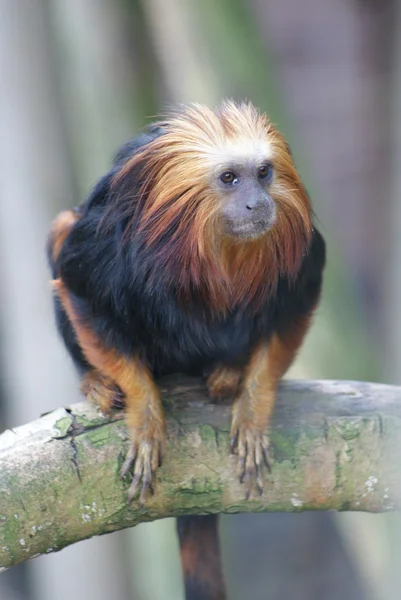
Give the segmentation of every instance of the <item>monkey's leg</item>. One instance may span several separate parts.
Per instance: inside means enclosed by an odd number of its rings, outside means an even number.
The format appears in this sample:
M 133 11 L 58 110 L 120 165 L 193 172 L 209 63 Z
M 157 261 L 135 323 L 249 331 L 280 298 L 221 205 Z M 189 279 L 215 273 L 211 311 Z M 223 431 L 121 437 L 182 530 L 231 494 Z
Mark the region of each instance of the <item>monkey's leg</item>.
M 128 377 L 130 390 L 126 394 L 126 424 L 131 433 L 132 444 L 121 470 L 121 475 L 125 477 L 134 465 L 134 474 L 132 483 L 128 493 L 129 502 L 132 500 L 141 482 L 140 504 L 144 504 L 148 491 L 153 491 L 153 483 L 156 470 L 161 464 L 164 453 L 165 443 L 165 418 L 161 402 L 160 393 L 149 371 L 138 362 L 127 365 L 130 372 L 124 371 L 123 379 Z M 124 392 L 125 384 L 118 382 Z
M 278 383 L 291 364 L 300 346 L 309 326 L 310 315 L 301 317 L 286 330 L 279 333 L 275 333 L 269 342 L 260 344 L 255 350 L 247 367 L 241 391 L 234 405 L 231 432 L 231 452 L 237 450 L 240 475 L 240 481 L 246 484 L 246 497 L 249 497 L 255 480 L 260 494 L 263 488 L 262 467 L 263 461 L 270 471 L 270 462 L 268 448 L 269 443 L 266 431 L 274 408 Z
M 207 380 L 207 384 L 209 395 L 212 398 L 218 400 L 223 398 L 232 397 L 236 395 L 239 385 L 242 373 L 241 369 L 232 367 L 227 367 L 223 365 L 218 365 L 211 373 Z
M 88 400 L 93 402 L 100 406 L 101 410 L 105 413 L 109 412 L 111 408 L 123 408 L 125 403 L 125 397 L 121 389 L 110 379 L 106 377 L 96 369 L 92 369 L 83 376 L 81 384 L 81 390 Z
M 165 420 L 158 388 L 146 367 L 136 358 L 128 358 L 118 353 L 114 350 L 105 348 L 93 331 L 80 317 L 75 308 L 62 281 L 58 280 L 53 284 L 74 329 L 78 342 L 87 361 L 102 375 L 101 384 L 108 383 L 102 388 L 108 390 L 110 381 L 124 394 L 126 410 L 125 414 L 127 426 L 131 436 L 131 446 L 121 470 L 121 476 L 126 476 L 133 465 L 134 467 L 133 481 L 128 493 L 129 502 L 133 499 L 140 486 L 140 503 L 144 504 L 148 492 L 152 490 L 152 486 L 156 470 L 161 463 L 165 442 Z M 110 399 L 108 395 L 106 400 L 100 403 L 107 405 Z

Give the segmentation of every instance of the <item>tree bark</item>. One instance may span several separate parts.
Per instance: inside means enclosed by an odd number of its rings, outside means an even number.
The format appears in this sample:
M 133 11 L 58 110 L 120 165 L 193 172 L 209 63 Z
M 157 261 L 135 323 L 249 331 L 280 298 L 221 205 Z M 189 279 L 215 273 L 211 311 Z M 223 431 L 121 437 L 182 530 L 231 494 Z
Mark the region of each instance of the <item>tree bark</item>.
M 119 470 L 128 446 L 128 438 L 121 411 L 105 418 L 93 405 L 83 402 L 66 409 L 60 408 L 31 423 L 0 435 L 0 566 L 5 568 L 41 554 L 53 552 L 80 540 L 132 526 L 144 521 L 185 514 L 317 510 L 351 510 L 377 512 L 394 510 L 401 505 L 400 471 L 398 461 L 401 432 L 401 387 L 357 382 L 324 381 L 306 382 L 284 382 L 281 386 L 270 434 L 273 463 L 272 473 L 267 475 L 264 493 L 245 500 L 244 491 L 235 474 L 235 457 L 229 455 L 228 444 L 230 417 L 230 403 L 212 404 L 206 401 L 202 382 L 185 378 L 160 381 L 167 415 L 168 441 L 166 459 L 157 476 L 156 493 L 142 510 L 135 501 L 128 507 L 126 496 L 129 482 L 120 480 Z

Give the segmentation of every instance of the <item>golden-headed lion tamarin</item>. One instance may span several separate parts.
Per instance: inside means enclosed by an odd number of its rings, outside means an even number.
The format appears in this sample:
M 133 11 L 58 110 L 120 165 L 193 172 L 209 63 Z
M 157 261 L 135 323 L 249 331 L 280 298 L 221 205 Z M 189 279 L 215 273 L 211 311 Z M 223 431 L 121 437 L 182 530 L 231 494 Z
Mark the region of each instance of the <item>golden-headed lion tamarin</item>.
M 126 476 L 133 467 L 133 480 L 128 494 L 131 501 L 138 490 L 143 503 L 165 451 L 165 419 L 155 378 L 176 372 L 200 375 L 208 372 L 207 385 L 211 398 L 235 395 L 231 433 L 231 449 L 237 452 L 241 476 L 248 496 L 254 483 L 262 490 L 262 464 L 270 465 L 266 429 L 273 410 L 278 381 L 290 365 L 306 333 L 319 298 L 325 259 L 325 243 L 313 224 L 310 201 L 294 165 L 288 145 L 266 115 L 260 114 L 251 104 L 224 103 L 215 111 L 195 104 L 172 114 L 120 149 L 110 171 L 97 184 L 86 202 L 78 209 L 62 213 L 54 222 L 47 247 L 54 280 L 57 323 L 68 349 L 81 373 L 83 392 L 105 411 L 114 406 L 125 406 L 126 420 L 131 436 L 131 446 L 121 472 Z M 188 593 L 200 598 L 224 598 L 219 562 L 203 570 L 202 579 L 195 568 L 192 532 L 214 539 L 216 520 L 199 516 L 198 522 L 182 520 L 179 529 Z

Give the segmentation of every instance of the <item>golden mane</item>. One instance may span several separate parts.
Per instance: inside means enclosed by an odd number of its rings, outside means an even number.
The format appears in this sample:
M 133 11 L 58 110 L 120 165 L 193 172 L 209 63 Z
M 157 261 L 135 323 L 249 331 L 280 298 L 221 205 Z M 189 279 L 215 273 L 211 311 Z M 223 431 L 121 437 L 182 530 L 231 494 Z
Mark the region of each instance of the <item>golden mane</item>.
M 308 196 L 296 170 L 287 143 L 265 115 L 261 114 L 249 103 L 239 105 L 227 100 L 215 111 L 200 105 L 193 105 L 171 115 L 161 124 L 165 132 L 143 148 L 125 163 L 114 179 L 113 187 L 127 180 L 132 172 L 139 173 L 140 184 L 131 203 L 132 218 L 125 234 L 142 235 L 146 245 L 157 253 L 159 267 L 168 271 L 178 286 L 180 296 L 187 300 L 199 296 L 215 312 L 226 312 L 236 307 L 250 306 L 257 309 L 266 298 L 274 292 L 280 275 L 293 279 L 307 250 L 311 234 L 311 208 Z M 274 178 L 269 191 L 277 206 L 277 219 L 273 227 L 258 239 L 242 241 L 222 236 L 219 219 L 220 199 L 218 189 L 212 183 L 230 159 L 252 155 L 268 158 L 274 165 Z

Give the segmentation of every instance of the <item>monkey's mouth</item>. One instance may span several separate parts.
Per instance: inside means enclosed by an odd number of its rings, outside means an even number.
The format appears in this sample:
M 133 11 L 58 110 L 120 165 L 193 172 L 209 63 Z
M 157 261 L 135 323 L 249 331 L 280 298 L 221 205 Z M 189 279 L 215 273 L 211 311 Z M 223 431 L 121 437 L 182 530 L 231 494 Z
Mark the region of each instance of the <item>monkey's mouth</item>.
M 226 223 L 226 229 L 228 234 L 233 237 L 249 239 L 259 237 L 271 229 L 275 221 L 275 217 L 273 216 L 270 218 L 262 218 L 253 220 L 241 221 L 232 221 Z

